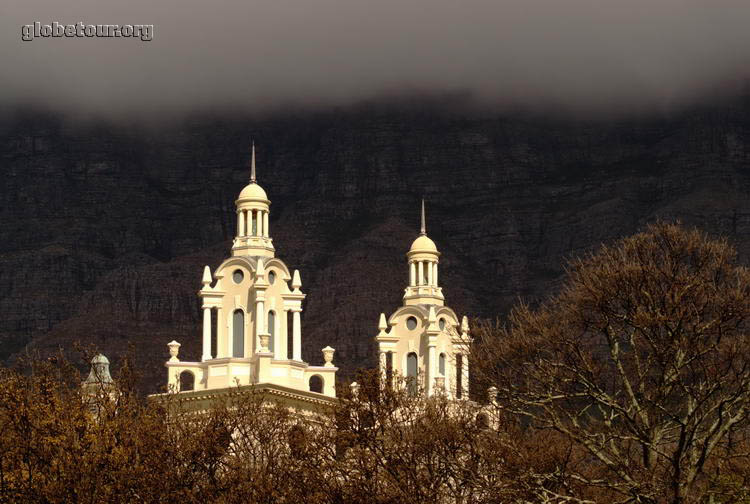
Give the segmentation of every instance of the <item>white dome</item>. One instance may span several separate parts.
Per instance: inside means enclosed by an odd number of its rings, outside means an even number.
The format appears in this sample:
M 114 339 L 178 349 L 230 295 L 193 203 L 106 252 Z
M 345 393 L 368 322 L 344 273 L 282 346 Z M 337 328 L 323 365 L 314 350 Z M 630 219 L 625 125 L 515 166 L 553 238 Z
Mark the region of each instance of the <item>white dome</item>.
M 248 199 L 258 199 L 267 201 L 268 198 L 266 193 L 262 187 L 255 183 L 251 183 L 245 187 L 241 192 L 238 198 L 239 200 Z
M 430 238 L 425 235 L 421 235 L 411 244 L 410 252 L 438 252 L 437 248 L 435 244 Z

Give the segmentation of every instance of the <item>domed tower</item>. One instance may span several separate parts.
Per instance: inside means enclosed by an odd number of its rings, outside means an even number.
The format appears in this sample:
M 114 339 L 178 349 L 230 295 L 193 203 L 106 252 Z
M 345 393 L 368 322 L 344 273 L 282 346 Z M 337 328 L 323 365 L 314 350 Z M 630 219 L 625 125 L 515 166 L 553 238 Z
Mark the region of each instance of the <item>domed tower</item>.
M 249 184 L 243 188 L 235 202 L 237 211 L 237 234 L 233 242 L 232 251 L 232 256 L 246 256 L 273 257 L 275 252 L 269 230 L 269 212 L 270 202 L 265 191 L 256 181 L 255 147 L 253 142 L 251 158 L 251 171 Z
M 207 265 L 204 269 L 199 295 L 203 312 L 202 357 L 200 362 L 186 362 L 179 359 L 179 342 L 169 343 L 171 358 L 167 363 L 169 387 L 174 391 L 222 389 L 236 385 L 258 385 L 335 396 L 335 374 L 337 369 L 332 363 L 334 349 L 327 347 L 322 350 L 324 366 L 311 366 L 302 360 L 301 311 L 304 298 L 299 271 L 290 272 L 285 263 L 276 257 L 269 231 L 269 201 L 265 191 L 256 182 L 255 148 L 253 144 L 250 165 L 250 182 L 241 191 L 236 201 L 238 225 L 230 256 L 212 272 Z
M 407 254 L 409 273 L 409 282 L 403 297 L 403 304 L 387 320 L 384 313 L 380 314 L 379 333 L 375 338 L 379 348 L 379 360 L 381 372 L 387 381 L 391 381 L 393 376 L 403 377 L 410 393 L 422 391 L 427 394 L 444 393 L 453 398 L 468 398 L 468 346 L 471 341 L 467 319 L 464 315 L 460 323 L 456 313 L 445 305 L 442 290 L 438 282 L 438 266 L 440 254 L 435 244 L 426 234 L 424 201 L 422 201 L 420 235 L 416 238 Z
M 444 306 L 444 298 L 442 290 L 438 285 L 438 266 L 440 254 L 434 242 L 427 236 L 426 231 L 424 201 L 422 201 L 420 235 L 413 242 L 407 254 L 407 258 L 409 266 L 409 284 L 406 289 L 403 300 L 405 305 L 431 305 Z

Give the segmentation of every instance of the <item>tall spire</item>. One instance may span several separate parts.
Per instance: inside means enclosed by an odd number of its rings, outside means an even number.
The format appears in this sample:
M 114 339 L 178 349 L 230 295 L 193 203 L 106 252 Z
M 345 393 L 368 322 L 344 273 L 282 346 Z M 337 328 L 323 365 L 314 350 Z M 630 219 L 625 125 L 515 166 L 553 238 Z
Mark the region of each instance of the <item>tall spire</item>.
M 425 236 L 426 234 L 425 213 L 424 197 L 423 199 L 422 197 L 421 210 L 421 222 L 420 235 Z
M 251 184 L 256 182 L 256 168 L 255 155 L 255 151 L 254 140 L 252 143 L 251 168 L 251 173 L 250 180 Z

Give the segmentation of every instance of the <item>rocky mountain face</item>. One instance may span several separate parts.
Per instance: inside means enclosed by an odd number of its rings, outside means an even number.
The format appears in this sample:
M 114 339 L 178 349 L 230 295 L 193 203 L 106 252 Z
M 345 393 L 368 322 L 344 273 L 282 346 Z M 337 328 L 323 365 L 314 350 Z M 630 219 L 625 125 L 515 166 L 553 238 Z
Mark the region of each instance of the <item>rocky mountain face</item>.
M 143 390 L 153 392 L 165 383 L 166 343 L 174 338 L 182 343 L 181 358 L 198 359 L 201 329 L 198 297 L 203 264 L 215 268 L 228 253 L 235 228 L 234 199 L 247 181 L 248 143 L 255 138 L 258 154 L 258 178 L 272 200 L 270 226 L 278 256 L 301 272 L 306 299 L 303 315 L 303 358 L 314 364 L 322 363 L 321 348 L 329 344 L 337 349 L 335 360 L 345 374 L 375 363 L 373 340 L 380 311 L 389 313 L 399 305 L 407 277 L 405 254 L 419 230 L 419 198 L 426 198 L 428 230 L 442 252 L 440 277 L 448 306 L 471 317 L 502 317 L 519 298 L 534 301 L 556 290 L 566 259 L 633 232 L 657 218 L 678 219 L 717 235 L 727 235 L 738 248 L 743 261 L 750 259 L 750 99 L 657 118 L 588 122 L 534 117 L 464 114 L 432 107 L 365 106 L 326 112 L 282 113 L 269 117 L 193 118 L 174 124 L 140 126 L 98 122 L 77 123 L 50 113 L 19 111 L 0 120 L 0 359 L 10 362 L 26 353 L 72 352 L 73 342 L 96 346 L 114 361 L 130 350 L 143 372 Z

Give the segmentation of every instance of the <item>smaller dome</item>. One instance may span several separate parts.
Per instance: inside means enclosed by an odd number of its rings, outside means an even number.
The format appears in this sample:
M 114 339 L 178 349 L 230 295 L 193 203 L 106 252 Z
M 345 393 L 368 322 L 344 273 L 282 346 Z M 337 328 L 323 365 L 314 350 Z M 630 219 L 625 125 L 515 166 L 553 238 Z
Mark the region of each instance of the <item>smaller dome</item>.
M 109 360 L 102 354 L 97 354 L 93 358 L 92 357 L 91 364 L 109 364 Z
M 437 248 L 435 244 L 430 238 L 425 235 L 421 235 L 411 244 L 410 252 L 438 252 Z
M 266 193 L 262 187 L 255 183 L 251 183 L 245 187 L 241 192 L 238 199 L 257 199 L 268 200 Z
M 109 370 L 109 361 L 103 354 L 96 354 L 91 361 L 91 367 L 89 375 L 83 384 L 88 384 L 103 383 L 107 384 L 113 382 Z

